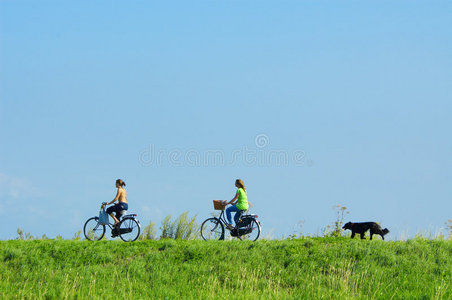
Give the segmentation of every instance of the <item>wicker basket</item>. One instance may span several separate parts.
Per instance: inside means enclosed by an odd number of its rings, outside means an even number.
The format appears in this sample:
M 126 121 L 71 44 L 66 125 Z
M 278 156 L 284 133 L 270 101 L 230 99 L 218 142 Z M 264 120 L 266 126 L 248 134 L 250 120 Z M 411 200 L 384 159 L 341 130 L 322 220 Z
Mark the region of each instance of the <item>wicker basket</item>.
M 222 200 L 213 200 L 214 208 L 216 210 L 223 210 L 225 209 L 225 205 L 224 205 Z

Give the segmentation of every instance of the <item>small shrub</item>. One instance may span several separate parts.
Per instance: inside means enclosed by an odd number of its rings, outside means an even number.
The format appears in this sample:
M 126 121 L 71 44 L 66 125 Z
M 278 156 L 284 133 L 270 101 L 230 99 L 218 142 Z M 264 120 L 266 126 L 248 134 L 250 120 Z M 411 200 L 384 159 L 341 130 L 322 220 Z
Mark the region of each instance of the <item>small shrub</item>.
M 81 239 L 81 230 L 80 230 L 74 234 L 73 240 L 75 240 L 80 241 Z
M 342 235 L 342 230 L 343 222 L 345 215 L 349 214 L 349 212 L 347 209 L 347 207 L 339 205 L 335 205 L 334 207 L 333 205 L 333 209 L 336 213 L 336 219 L 333 223 L 332 225 L 328 225 L 325 229 L 323 234 L 326 236 L 338 237 Z
M 287 239 L 289 240 L 303 238 L 303 230 L 304 220 L 299 220 L 301 221 L 298 221 L 297 225 L 294 226 L 294 231 L 293 233 L 289 235 Z M 299 232 L 299 233 L 296 232 L 298 228 Z
M 17 238 L 15 238 L 19 240 L 23 240 L 25 239 L 24 236 L 23 230 L 21 228 L 17 228 Z
M 197 237 L 198 229 L 198 224 L 196 220 L 196 216 L 195 215 L 192 219 L 188 218 L 188 212 L 185 212 L 182 214 L 176 219 L 175 224 L 175 228 L 174 239 L 178 239 L 191 240 L 196 238 Z
M 140 236 L 139 239 L 142 240 L 156 240 L 157 238 L 156 236 L 157 234 L 155 226 L 155 223 L 151 221 L 146 227 L 144 227 L 143 231 Z
M 446 223 L 445 221 L 446 229 L 448 232 L 449 236 L 449 240 L 452 240 L 452 219 L 449 219 Z
M 168 238 L 172 238 L 173 236 L 174 229 L 173 227 L 174 225 L 172 221 L 171 220 L 171 216 L 169 215 L 163 219 L 161 228 L 161 234 L 160 238 L 163 239 Z
M 18 228 L 17 231 L 17 238 L 15 239 L 22 240 L 32 240 L 36 238 L 28 232 L 23 233 L 25 232 L 20 228 Z
M 167 238 L 176 239 L 192 240 L 197 238 L 199 233 L 198 227 L 198 223 L 195 215 L 192 219 L 188 217 L 188 212 L 185 212 L 178 217 L 178 218 L 173 221 L 170 216 L 165 217 L 162 222 L 161 230 L 161 234 L 160 238 L 163 239 Z

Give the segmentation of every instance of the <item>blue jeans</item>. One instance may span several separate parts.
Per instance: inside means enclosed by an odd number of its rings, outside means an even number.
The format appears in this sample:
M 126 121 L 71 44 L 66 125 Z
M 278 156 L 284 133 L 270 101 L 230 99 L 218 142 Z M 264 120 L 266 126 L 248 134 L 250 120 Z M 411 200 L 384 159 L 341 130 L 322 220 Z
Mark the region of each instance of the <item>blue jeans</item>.
M 226 209 L 226 213 L 227 219 L 230 225 L 231 223 L 232 225 L 231 212 L 236 212 L 234 216 L 234 220 L 236 224 L 239 220 L 240 216 L 241 216 L 243 211 L 239 210 L 236 206 L 237 205 L 232 205 L 234 206 L 231 206 Z
M 106 209 L 107 214 L 112 214 L 114 212 L 118 213 L 120 211 L 124 210 L 128 210 L 128 204 L 123 202 L 120 202 L 116 204 L 107 208 L 107 211 Z

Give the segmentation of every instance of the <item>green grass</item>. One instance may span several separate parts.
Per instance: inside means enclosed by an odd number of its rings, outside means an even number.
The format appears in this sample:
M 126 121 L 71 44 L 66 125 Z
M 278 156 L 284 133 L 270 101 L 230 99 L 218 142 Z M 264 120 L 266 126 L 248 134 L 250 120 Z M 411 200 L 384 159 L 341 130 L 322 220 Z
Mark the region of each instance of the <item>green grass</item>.
M 452 299 L 452 241 L 440 240 L 416 239 L 400 242 L 375 240 L 371 241 L 352 240 L 345 238 L 306 238 L 298 240 L 245 242 L 234 241 L 228 242 L 181 241 L 168 240 L 127 243 L 116 241 L 95 242 L 62 240 L 0 241 L 0 298 L 57 299 L 91 298 L 114 299 L 176 298 L 201 299 L 209 298 L 226 299 L 267 299 L 271 298 L 296 299 Z

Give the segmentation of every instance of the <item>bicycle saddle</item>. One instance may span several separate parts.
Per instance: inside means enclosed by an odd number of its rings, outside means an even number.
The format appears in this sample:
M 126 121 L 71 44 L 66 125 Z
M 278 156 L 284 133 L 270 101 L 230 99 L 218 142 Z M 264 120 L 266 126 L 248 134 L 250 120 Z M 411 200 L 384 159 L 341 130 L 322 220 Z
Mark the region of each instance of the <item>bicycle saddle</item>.
M 118 220 L 127 213 L 127 210 L 122 210 L 118 212 L 117 211 L 116 217 Z

